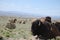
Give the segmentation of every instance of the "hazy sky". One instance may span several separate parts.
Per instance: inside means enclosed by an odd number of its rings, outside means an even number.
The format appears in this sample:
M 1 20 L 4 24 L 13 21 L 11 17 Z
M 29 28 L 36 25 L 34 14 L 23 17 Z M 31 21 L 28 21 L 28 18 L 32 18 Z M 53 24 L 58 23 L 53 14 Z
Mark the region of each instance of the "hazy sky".
M 28 13 L 39 15 L 54 16 L 60 16 L 60 0 L 0 0 L 0 10 L 3 11 L 15 11 Z

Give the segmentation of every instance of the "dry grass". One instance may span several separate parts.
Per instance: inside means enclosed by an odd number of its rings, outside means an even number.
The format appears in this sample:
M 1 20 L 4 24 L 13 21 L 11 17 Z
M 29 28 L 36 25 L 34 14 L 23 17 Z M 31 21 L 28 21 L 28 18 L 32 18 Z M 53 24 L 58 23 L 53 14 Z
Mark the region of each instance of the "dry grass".
M 4 40 L 35 40 L 35 39 L 31 34 L 31 20 L 22 18 L 14 17 L 7 17 L 3 16 L 5 17 L 1 16 L 0 17 L 0 35 L 3 36 Z M 13 18 L 16 18 L 17 20 L 16 24 L 15 22 L 16 28 L 14 29 L 10 29 L 6 28 L 7 23 L 9 23 L 9 20 Z M 19 21 L 22 20 L 27 20 L 25 24 L 20 24 Z M 9 27 L 13 27 L 14 26 L 8 25 Z M 34 20 L 35 20 L 35 19 L 34 18 Z M 58 39 L 59 39 L 59 38 L 58 37 Z

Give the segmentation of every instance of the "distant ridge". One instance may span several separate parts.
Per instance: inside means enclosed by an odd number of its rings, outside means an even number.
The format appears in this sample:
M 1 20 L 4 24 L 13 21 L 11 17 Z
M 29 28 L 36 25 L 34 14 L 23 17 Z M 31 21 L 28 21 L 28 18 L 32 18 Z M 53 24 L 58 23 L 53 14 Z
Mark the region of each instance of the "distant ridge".
M 27 13 L 22 12 L 10 11 L 6 12 L 8 11 L 0 11 L 0 16 L 12 16 L 23 17 L 37 17 L 35 18 L 40 17 L 45 17 L 43 16 L 47 17 L 44 15 L 39 15 Z M 56 19 L 60 19 L 60 16 L 51 16 L 51 17 Z
M 26 13 L 22 12 L 10 11 L 6 12 L 4 11 L 0 11 L 0 16 L 13 16 L 24 17 L 42 17 L 40 16 L 42 15 L 38 16 L 34 14 Z

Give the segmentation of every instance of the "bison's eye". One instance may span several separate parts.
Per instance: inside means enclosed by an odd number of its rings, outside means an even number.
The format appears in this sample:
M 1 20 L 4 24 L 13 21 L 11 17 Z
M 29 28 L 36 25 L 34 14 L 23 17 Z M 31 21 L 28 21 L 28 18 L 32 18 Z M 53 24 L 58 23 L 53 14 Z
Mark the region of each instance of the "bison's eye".
M 38 25 L 40 26 L 40 21 Z

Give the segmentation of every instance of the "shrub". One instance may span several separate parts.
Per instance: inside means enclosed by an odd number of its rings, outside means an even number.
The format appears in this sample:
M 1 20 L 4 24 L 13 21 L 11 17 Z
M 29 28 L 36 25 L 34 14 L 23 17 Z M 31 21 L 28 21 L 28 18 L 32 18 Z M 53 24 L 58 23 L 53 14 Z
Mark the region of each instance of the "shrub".
M 7 23 L 6 27 L 9 29 L 15 29 L 16 27 L 17 26 L 13 23 Z

